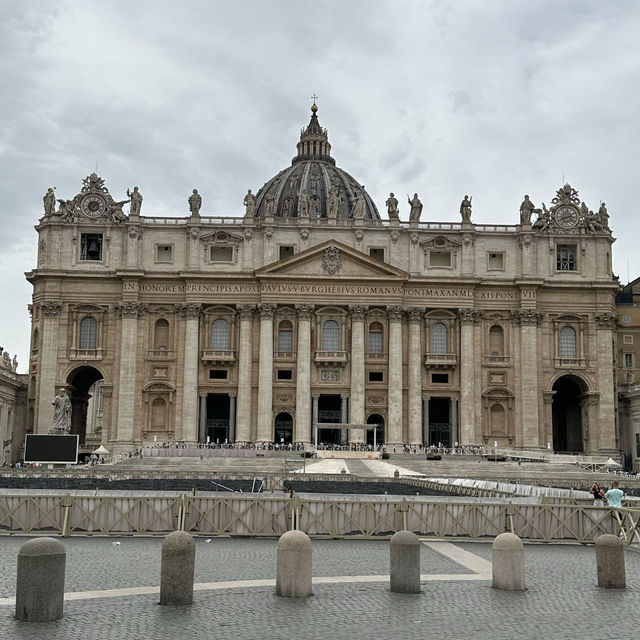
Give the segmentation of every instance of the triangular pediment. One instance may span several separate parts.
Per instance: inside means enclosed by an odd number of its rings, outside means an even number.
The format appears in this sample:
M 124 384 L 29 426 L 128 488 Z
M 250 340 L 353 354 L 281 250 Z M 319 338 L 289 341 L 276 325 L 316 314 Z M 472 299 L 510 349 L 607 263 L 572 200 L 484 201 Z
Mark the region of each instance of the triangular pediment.
M 221 244 L 238 243 L 243 241 L 243 237 L 237 234 L 225 231 L 216 230 L 202 235 L 199 238 L 201 242 Z
M 255 272 L 256 277 L 296 277 L 332 279 L 390 278 L 397 279 L 403 279 L 408 277 L 407 272 L 372 258 L 335 240 L 331 240 L 289 257 L 267 265 Z

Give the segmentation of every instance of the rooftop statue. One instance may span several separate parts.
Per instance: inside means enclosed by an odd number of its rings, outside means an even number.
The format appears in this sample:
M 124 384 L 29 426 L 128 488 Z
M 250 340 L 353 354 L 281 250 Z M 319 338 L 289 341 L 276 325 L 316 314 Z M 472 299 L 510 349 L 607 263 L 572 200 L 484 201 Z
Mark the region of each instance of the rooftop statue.
M 301 189 L 298 196 L 298 217 L 303 218 L 309 218 L 309 199 L 308 194 L 306 189 Z
M 192 193 L 188 199 L 189 208 L 192 216 L 199 216 L 202 203 L 202 198 L 197 189 L 193 189 Z
M 413 199 L 408 198 L 408 202 L 410 206 L 410 211 L 409 222 L 419 222 L 420 218 L 423 207 L 423 205 L 418 197 L 418 193 L 414 193 Z
M 131 204 L 130 207 L 130 215 L 139 215 L 141 210 L 142 203 L 143 197 L 138 190 L 138 186 L 134 186 L 133 192 L 130 192 L 127 188 L 127 195 L 130 199 Z
M 531 224 L 531 219 L 532 213 L 536 210 L 534 204 L 530 200 L 528 195 L 525 195 L 523 201 L 520 206 L 520 225 L 527 225 Z
M 43 198 L 45 216 L 49 216 L 55 214 L 55 206 L 56 200 L 53 188 L 48 188 L 47 192 Z
M 462 223 L 471 223 L 471 206 L 472 208 L 471 200 L 468 195 L 465 195 L 460 205 L 460 212 L 462 219 Z
M 356 197 L 354 208 L 353 219 L 364 219 L 365 215 L 365 200 L 362 194 L 358 193 Z
M 335 186 L 331 186 L 328 193 L 327 212 L 327 216 L 332 219 L 336 219 L 340 200 L 339 201 L 338 190 Z
M 389 219 L 399 219 L 398 202 L 397 198 L 395 198 L 393 191 L 389 196 L 389 197 L 385 203 L 387 207 Z
M 244 198 L 243 203 L 245 207 L 245 218 L 253 218 L 255 213 L 256 197 L 249 188 L 248 191 Z

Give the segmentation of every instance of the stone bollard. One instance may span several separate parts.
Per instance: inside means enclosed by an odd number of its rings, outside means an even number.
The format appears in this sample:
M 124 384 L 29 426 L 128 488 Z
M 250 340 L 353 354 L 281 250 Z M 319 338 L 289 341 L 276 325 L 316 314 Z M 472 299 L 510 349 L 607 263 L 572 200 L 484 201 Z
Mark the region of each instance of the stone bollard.
M 390 591 L 398 593 L 420 593 L 420 542 L 418 537 L 412 532 L 404 530 L 395 533 L 390 539 Z
M 626 588 L 626 582 L 624 552 L 624 546 L 622 541 L 617 536 L 610 534 L 605 534 L 598 537 L 595 542 L 598 583 L 598 587 L 611 588 Z
M 31 540 L 22 545 L 18 554 L 15 617 L 19 620 L 31 622 L 49 622 L 63 618 L 65 570 L 66 566 L 66 552 L 63 543 L 49 537 L 44 537 Z
M 504 533 L 497 536 L 494 541 L 492 547 L 492 565 L 493 587 L 499 589 L 516 591 L 525 589 L 525 567 L 524 548 L 521 540 L 517 535 L 510 533 Z
M 162 546 L 161 572 L 160 605 L 175 606 L 191 605 L 193 601 L 193 592 L 195 561 L 195 543 L 193 537 L 186 532 L 176 531 L 166 536 Z
M 312 548 L 310 539 L 304 532 L 293 530 L 283 534 L 278 541 L 277 554 L 276 595 L 284 597 L 303 597 L 312 595 Z

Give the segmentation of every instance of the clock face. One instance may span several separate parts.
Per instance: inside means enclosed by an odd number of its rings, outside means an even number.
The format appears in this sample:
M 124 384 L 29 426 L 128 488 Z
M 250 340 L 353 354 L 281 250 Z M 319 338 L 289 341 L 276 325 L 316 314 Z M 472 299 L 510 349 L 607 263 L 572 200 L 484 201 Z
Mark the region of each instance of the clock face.
M 562 206 L 557 209 L 555 213 L 555 219 L 558 225 L 564 228 L 571 228 L 575 226 L 578 221 L 578 213 L 576 209 L 570 206 Z
M 84 197 L 81 203 L 81 210 L 88 216 L 95 217 L 101 216 L 105 211 L 106 207 L 106 201 L 100 196 L 91 194 Z

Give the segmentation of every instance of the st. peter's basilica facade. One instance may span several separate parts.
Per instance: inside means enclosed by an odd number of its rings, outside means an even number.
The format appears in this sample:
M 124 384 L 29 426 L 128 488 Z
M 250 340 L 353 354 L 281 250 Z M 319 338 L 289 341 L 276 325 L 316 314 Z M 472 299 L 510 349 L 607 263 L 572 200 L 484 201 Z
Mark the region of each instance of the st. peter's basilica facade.
M 45 197 L 45 213 L 38 223 L 38 266 L 26 275 L 33 286 L 31 352 L 27 406 L 27 431 L 47 434 L 53 425 L 53 397 L 65 388 L 73 404 L 70 429 L 89 447 L 103 443 L 110 451 L 125 452 L 151 442 L 287 443 L 370 443 L 403 444 L 479 445 L 609 454 L 618 450 L 614 377 L 616 280 L 611 270 L 612 237 L 604 204 L 594 213 L 570 185 L 564 185 L 539 209 L 527 198 L 514 205 L 516 225 L 482 224 L 472 220 L 471 202 L 465 195 L 457 224 L 421 221 L 422 205 L 417 194 L 409 200 L 410 221 L 400 221 L 396 197 L 388 196 L 385 220 L 362 185 L 335 164 L 326 130 L 320 127 L 315 104 L 309 125 L 302 131 L 293 162 L 255 193 L 246 193 L 244 218 L 201 216 L 202 197 L 195 189 L 189 198 L 189 216 L 168 218 L 144 211 L 142 194 L 136 187 L 123 202 L 114 200 L 102 178 L 91 173 L 75 198 L 57 201 L 51 189 Z M 336 423 L 377 426 L 340 430 Z

